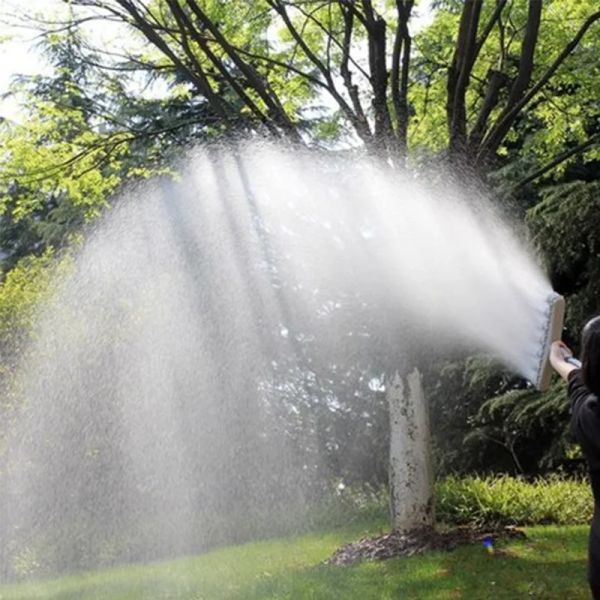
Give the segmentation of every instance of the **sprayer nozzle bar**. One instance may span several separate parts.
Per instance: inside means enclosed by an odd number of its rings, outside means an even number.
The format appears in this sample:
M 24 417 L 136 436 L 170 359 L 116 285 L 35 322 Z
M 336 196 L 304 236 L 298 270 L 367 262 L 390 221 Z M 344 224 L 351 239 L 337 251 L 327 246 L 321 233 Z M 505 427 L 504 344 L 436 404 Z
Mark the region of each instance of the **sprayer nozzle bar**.
M 545 328 L 546 333 L 541 342 L 542 343 L 540 357 L 540 362 L 538 368 L 538 376 L 534 384 L 540 391 L 544 391 L 548 389 L 550 382 L 552 371 L 549 359 L 550 347 L 553 342 L 560 339 L 564 320 L 565 306 L 564 298 L 558 294 L 552 293 L 547 297 L 548 307 L 546 315 Z

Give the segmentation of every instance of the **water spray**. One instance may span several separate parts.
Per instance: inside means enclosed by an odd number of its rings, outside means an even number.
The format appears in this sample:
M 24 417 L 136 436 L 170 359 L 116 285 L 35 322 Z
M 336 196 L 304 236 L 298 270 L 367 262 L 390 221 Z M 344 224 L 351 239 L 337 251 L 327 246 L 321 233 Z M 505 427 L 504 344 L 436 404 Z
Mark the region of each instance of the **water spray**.
M 311 448 L 321 448 L 319 424 L 303 416 L 318 401 L 337 410 L 338 397 L 376 368 L 397 368 L 409 353 L 435 349 L 485 350 L 543 391 L 550 384 L 549 347 L 561 332 L 565 301 L 554 292 L 538 264 L 485 198 L 449 184 L 440 189 L 366 159 L 304 152 L 274 144 L 249 142 L 232 148 L 199 148 L 191 154 L 178 182 L 150 182 L 126 193 L 94 228 L 56 289 L 55 297 L 35 315 L 36 333 L 17 372 L 20 410 L 0 424 L 0 514 L 10 515 L 1 536 L 14 542 L 9 555 L 0 551 L 0 575 L 14 577 L 13 557 L 29 556 L 36 539 L 48 573 L 104 567 L 109 562 L 146 561 L 195 553 L 229 539 L 245 540 L 274 529 L 274 515 L 285 512 L 285 528 L 305 523 L 321 459 Z M 303 428 L 302 442 L 291 441 L 286 419 L 301 415 L 290 424 Z M 310 449 L 311 471 L 298 456 L 299 443 Z

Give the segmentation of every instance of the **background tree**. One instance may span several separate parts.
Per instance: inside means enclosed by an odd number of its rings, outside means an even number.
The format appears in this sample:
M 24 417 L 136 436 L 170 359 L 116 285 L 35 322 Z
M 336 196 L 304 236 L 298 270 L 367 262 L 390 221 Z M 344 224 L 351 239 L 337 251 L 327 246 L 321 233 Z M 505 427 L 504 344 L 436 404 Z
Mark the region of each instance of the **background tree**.
M 318 134 L 318 127 L 307 128 L 305 105 L 312 104 L 313 112 L 326 97 L 335 108 L 328 125 L 329 131 L 345 127 L 371 151 L 403 160 L 410 146 L 444 151 L 453 165 L 486 171 L 519 140 L 539 153 L 543 147 L 552 160 L 570 141 L 580 141 L 586 134 L 585 111 L 571 112 L 574 95 L 580 108 L 595 101 L 591 91 L 598 77 L 585 58 L 597 52 L 598 36 L 592 33 L 600 14 L 591 2 L 480 0 L 434 3 L 435 17 L 431 26 L 413 39 L 409 27 L 415 3 L 411 0 L 388 2 L 333 0 L 286 1 L 266 0 L 250 3 L 186 0 L 159 0 L 150 4 L 139 0 L 75 0 L 73 4 L 126 24 L 141 36 L 147 48 L 128 57 L 129 62 L 178 78 L 188 86 L 191 95 L 207 102 L 220 123 L 229 130 L 261 130 L 299 142 Z M 541 134 L 553 120 L 552 135 Z M 87 18 L 83 12 L 76 14 L 80 22 Z

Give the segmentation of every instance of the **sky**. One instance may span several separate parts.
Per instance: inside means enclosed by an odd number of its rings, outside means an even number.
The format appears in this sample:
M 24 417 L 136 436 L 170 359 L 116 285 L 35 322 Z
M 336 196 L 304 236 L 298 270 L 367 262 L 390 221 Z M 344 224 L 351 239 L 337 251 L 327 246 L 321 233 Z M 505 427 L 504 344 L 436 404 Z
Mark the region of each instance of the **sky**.
M 10 15 L 15 12 L 16 3 L 10 0 L 0 0 L 0 40 L 2 40 L 1 52 L 4 60 L 0 66 L 0 94 L 4 94 L 8 89 L 12 76 L 19 73 L 26 74 L 40 73 L 44 65 L 34 47 L 33 32 L 11 27 L 9 23 L 13 20 Z M 11 98 L 0 101 L 0 116 L 7 117 L 13 116 L 17 109 L 15 102 Z M 44 12 L 54 0 L 31 0 L 32 13 Z M 8 37 L 10 41 L 6 41 Z
M 0 65 L 0 96 L 8 91 L 12 79 L 19 74 L 27 75 L 42 74 L 50 70 L 38 47 L 39 33 L 19 22 L 15 15 L 23 12 L 23 3 L 18 0 L 0 0 L 0 38 L 2 42 L 0 49 L 3 59 Z M 47 19 L 51 19 L 57 16 L 66 16 L 68 12 L 68 4 L 63 0 L 27 0 L 27 15 Z M 93 29 L 89 28 L 95 42 L 108 42 L 118 34 L 117 26 L 111 23 L 102 24 L 99 20 L 93 22 Z M 20 111 L 15 98 L 8 97 L 0 101 L 0 117 L 19 120 Z
M 48 71 L 48 67 L 36 46 L 37 33 L 33 30 L 22 26 L 15 26 L 17 22 L 14 15 L 23 10 L 23 3 L 16 0 L 0 0 L 0 38 L 2 42 L 0 48 L 2 59 L 0 66 L 0 96 L 8 91 L 11 81 L 15 75 L 22 74 L 28 75 L 41 74 Z M 27 0 L 27 14 L 31 16 L 38 16 L 48 18 L 58 14 L 64 15 L 68 9 L 67 3 L 63 0 Z M 0 117 L 12 120 L 19 120 L 21 113 L 15 98 L 8 97 L 0 100 Z M 413 32 L 427 24 L 431 19 L 431 12 L 429 8 L 431 0 L 421 0 L 417 14 L 417 18 L 411 21 L 411 28 Z M 94 21 L 93 30 L 93 35 L 105 43 L 115 39 L 116 34 L 115 25 L 110 23 L 102 25 L 100 21 Z

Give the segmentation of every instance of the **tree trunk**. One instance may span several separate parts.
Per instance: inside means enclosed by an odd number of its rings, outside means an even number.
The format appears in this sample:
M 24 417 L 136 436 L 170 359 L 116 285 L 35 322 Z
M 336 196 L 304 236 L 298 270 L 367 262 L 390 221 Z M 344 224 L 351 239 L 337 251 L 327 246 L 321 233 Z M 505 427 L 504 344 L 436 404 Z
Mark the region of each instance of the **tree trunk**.
M 434 526 L 433 475 L 431 453 L 430 422 L 427 403 L 424 396 L 421 373 L 416 368 L 403 380 L 396 371 L 387 393 L 390 416 L 390 503 L 392 527 L 397 530 L 405 531 Z

